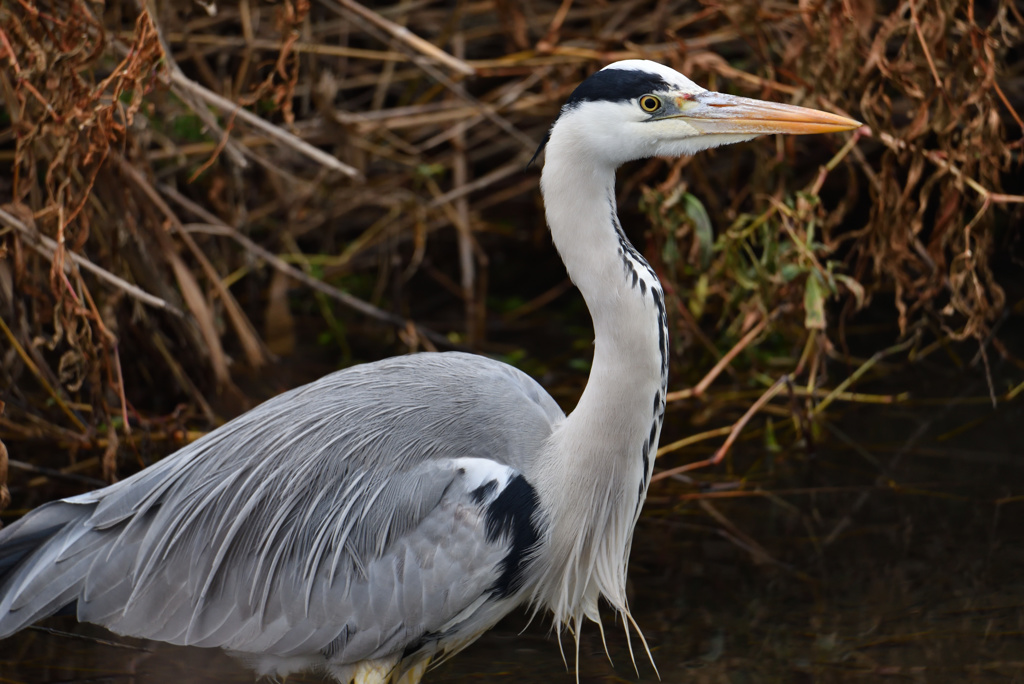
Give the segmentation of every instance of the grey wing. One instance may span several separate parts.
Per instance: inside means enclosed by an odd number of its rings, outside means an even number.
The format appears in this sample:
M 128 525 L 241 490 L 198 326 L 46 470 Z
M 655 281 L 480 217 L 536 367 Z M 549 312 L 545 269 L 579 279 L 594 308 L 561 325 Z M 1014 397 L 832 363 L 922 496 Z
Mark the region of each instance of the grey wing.
M 341 371 L 270 400 L 151 467 L 111 487 L 44 506 L 0 532 L 0 638 L 71 603 L 81 618 L 133 636 L 289 657 L 316 653 L 341 663 L 376 657 L 440 634 L 490 600 L 513 596 L 537 533 L 536 495 L 524 474 L 563 412 L 532 379 L 504 364 L 471 355 L 448 353 L 400 357 Z

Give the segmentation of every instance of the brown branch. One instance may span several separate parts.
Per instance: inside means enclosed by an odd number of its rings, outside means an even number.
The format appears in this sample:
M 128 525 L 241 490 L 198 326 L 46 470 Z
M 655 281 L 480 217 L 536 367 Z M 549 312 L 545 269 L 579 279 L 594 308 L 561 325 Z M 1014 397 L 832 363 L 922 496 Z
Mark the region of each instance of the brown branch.
M 116 287 L 137 300 L 155 308 L 167 311 L 182 318 L 184 314 L 180 309 L 160 298 L 151 294 L 113 274 L 73 251 L 65 250 L 64 255 L 77 265 Z M 53 239 L 30 228 L 19 219 L 0 207 L 0 222 L 16 230 L 24 236 L 27 244 L 45 258 L 52 261 L 57 253 L 58 245 Z M 65 263 L 63 267 L 64 272 L 70 272 L 71 266 Z
M 298 281 L 337 300 L 345 305 L 370 317 L 390 324 L 400 329 L 407 329 L 411 324 L 417 333 L 447 348 L 452 348 L 452 343 L 448 338 L 435 331 L 415 324 L 403 317 L 387 312 L 305 273 L 256 243 L 185 197 L 169 186 L 162 185 L 158 188 L 165 195 L 202 219 L 207 223 L 182 224 L 181 230 L 201 232 L 229 237 L 255 256 L 265 261 L 272 267 L 288 275 Z

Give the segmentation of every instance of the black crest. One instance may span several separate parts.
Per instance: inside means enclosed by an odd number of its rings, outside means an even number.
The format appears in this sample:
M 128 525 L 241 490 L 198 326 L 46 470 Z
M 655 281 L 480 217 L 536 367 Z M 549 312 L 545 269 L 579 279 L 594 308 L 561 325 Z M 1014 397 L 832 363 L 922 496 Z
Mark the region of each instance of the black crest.
M 671 86 L 661 75 L 643 70 L 613 68 L 599 71 L 582 82 L 572 93 L 563 107 L 563 111 L 573 108 L 583 102 L 592 101 L 604 101 L 619 102 L 632 100 L 651 92 L 671 90 Z
M 625 102 L 635 99 L 652 92 L 671 90 L 671 86 L 661 75 L 644 70 L 607 68 L 593 74 L 581 83 L 573 92 L 562 107 L 560 115 L 578 106 L 583 102 L 596 101 Z M 532 165 L 550 139 L 550 128 L 528 165 Z

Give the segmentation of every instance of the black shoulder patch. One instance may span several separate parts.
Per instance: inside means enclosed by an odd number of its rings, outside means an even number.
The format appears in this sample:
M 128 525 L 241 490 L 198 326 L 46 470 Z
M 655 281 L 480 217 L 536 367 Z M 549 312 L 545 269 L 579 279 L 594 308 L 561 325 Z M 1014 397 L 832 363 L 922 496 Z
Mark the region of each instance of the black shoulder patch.
M 492 597 L 503 598 L 513 595 L 523 586 L 526 570 L 532 559 L 532 552 L 540 537 L 534 518 L 539 506 L 539 498 L 533 486 L 520 474 L 511 479 L 503 490 L 486 509 L 486 532 L 488 541 L 494 543 L 504 539 L 508 545 L 508 550 L 500 565 L 501 574 L 490 589 Z
M 490 480 L 470 492 L 470 497 L 474 503 L 482 503 L 493 491 L 497 486 L 497 480 Z

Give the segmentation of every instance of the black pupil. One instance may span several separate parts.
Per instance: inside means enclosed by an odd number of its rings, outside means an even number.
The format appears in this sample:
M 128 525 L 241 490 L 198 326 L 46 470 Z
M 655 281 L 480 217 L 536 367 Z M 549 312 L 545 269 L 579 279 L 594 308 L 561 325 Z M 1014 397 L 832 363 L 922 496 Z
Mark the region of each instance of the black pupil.
M 643 99 L 642 103 L 644 108 L 648 110 L 654 110 L 657 106 L 657 101 L 655 98 L 648 96 Z

